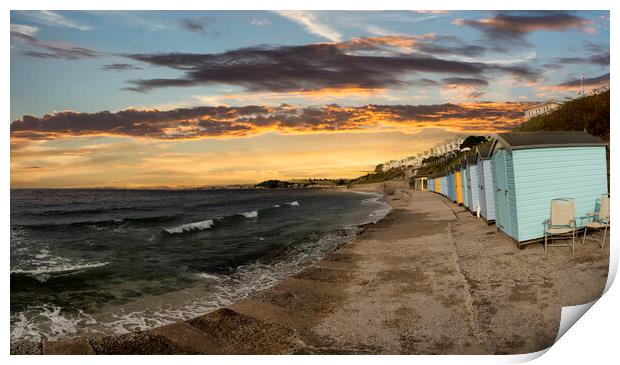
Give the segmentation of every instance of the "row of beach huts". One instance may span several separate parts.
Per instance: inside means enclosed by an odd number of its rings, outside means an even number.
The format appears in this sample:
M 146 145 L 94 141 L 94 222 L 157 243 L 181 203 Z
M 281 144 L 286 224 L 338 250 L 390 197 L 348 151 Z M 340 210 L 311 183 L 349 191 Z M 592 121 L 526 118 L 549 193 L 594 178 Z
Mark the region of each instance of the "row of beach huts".
M 422 175 L 413 177 L 416 190 L 426 190 L 440 194 L 491 224 L 520 245 L 541 240 L 552 231 L 549 220 L 554 208 L 550 202 L 563 199 L 569 202 L 573 212 L 572 234 L 574 251 L 575 231 L 590 226 L 595 218 L 609 225 L 609 199 L 606 143 L 599 138 L 583 132 L 514 132 L 496 134 L 488 141 L 467 152 L 448 167 Z M 602 202 L 606 204 L 606 217 L 593 216 L 600 212 Z M 564 228 L 557 232 L 571 234 L 571 230 Z

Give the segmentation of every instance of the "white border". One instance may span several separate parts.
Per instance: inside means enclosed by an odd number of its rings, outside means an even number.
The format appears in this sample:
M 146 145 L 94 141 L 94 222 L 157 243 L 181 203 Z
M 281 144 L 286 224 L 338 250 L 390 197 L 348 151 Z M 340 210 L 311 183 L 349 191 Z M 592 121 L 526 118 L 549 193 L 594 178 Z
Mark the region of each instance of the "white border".
M 151 363 L 161 364 L 173 361 L 202 364 L 206 361 L 214 361 L 224 363 L 234 363 L 249 362 L 263 364 L 277 364 L 292 361 L 309 364 L 317 361 L 339 363 L 346 361 L 369 363 L 375 362 L 441 364 L 467 363 L 474 364 L 516 363 L 534 359 L 545 353 L 537 362 L 543 364 L 559 363 L 566 364 L 602 361 L 617 358 L 616 343 L 619 322 L 620 294 L 617 286 L 611 286 L 617 270 L 618 260 L 618 236 L 613 228 L 610 232 L 611 241 L 610 272 L 606 294 L 554 345 L 547 351 L 526 355 L 502 356 L 324 356 L 320 358 L 303 356 L 256 356 L 252 357 L 222 356 L 205 358 L 201 356 L 169 357 L 156 356 L 108 357 L 99 356 L 87 358 L 61 356 L 51 357 L 23 356 L 6 358 L 6 363 L 80 364 L 86 361 L 95 363 L 147 361 Z M 620 24 L 616 15 L 618 2 L 597 0 L 581 1 L 543 1 L 523 0 L 516 2 L 480 1 L 472 0 L 465 2 L 439 0 L 430 2 L 397 1 L 389 0 L 373 1 L 367 0 L 347 1 L 311 0 L 264 1 L 234 0 L 211 2 L 195 0 L 179 0 L 164 2 L 138 0 L 129 2 L 118 0 L 96 1 L 71 0 L 61 1 L 20 0 L 2 1 L 2 20 L 5 31 L 9 28 L 9 10 L 38 9 L 75 9 L 142 10 L 146 9 L 167 10 L 200 9 L 226 10 L 265 9 L 343 10 L 431 9 L 436 10 L 515 9 L 568 9 L 611 10 L 611 24 Z M 9 173 L 4 173 L 1 179 L 1 187 L 3 196 L 2 223 L 2 234 L 5 250 L 9 251 L 9 200 L 10 182 Z M 10 38 L 5 34 L 5 51 L 2 70 L 5 82 L 1 92 L 5 108 L 5 121 L 10 121 L 10 72 L 8 52 L 10 48 Z M 10 172 L 9 123 L 5 123 L 2 129 L 4 148 L 0 166 L 4 172 Z M 9 316 L 0 316 L 3 326 L 3 338 L 0 343 L 4 357 L 9 355 Z M 9 255 L 7 251 L 3 257 L 4 273 L 1 277 L 3 292 L 9 293 Z M 611 26 L 612 62 L 619 59 L 617 48 L 617 26 Z M 2 302 L 3 313 L 9 313 L 9 296 L 4 294 Z M 612 127 L 611 145 L 617 146 L 618 138 L 617 131 Z M 620 212 L 619 199 L 612 199 L 612 211 Z M 611 161 L 620 161 L 617 149 L 611 149 Z M 617 169 L 612 169 L 611 186 L 615 186 L 617 180 Z M 613 104 L 611 110 L 611 120 L 615 120 L 617 107 Z M 617 75 L 611 74 L 611 84 L 617 85 Z

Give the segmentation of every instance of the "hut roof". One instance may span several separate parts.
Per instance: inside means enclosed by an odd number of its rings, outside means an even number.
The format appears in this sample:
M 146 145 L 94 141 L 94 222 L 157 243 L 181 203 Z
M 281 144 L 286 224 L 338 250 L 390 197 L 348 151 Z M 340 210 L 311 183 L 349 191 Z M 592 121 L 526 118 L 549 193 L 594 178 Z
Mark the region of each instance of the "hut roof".
M 500 133 L 496 135 L 496 141 L 493 146 L 493 150 L 498 142 L 504 147 L 511 150 L 539 148 L 560 147 L 598 146 L 604 146 L 606 144 L 599 138 L 584 132 L 574 131 L 542 131 L 538 132 L 522 132 Z
M 476 148 L 477 154 L 481 156 L 481 159 L 489 159 L 491 150 L 492 144 L 491 142 L 484 142 L 486 143 L 479 144 Z
M 471 151 L 467 153 L 465 157 L 468 164 L 476 164 L 476 153 L 472 151 Z

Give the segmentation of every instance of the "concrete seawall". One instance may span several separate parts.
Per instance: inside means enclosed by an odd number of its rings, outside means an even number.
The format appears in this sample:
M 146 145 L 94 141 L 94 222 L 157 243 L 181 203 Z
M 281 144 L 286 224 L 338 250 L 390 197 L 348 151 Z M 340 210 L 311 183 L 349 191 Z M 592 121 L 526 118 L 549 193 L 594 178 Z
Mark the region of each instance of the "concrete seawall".
M 12 354 L 358 354 L 461 354 L 526 353 L 540 350 L 552 344 L 558 330 L 561 306 L 590 302 L 601 294 L 606 281 L 609 252 L 593 243 L 578 246 L 573 255 L 569 249 L 557 248 L 543 255 L 542 248 L 536 244 L 521 251 L 480 220 L 438 195 L 428 192 L 413 192 L 396 185 L 388 199 L 394 210 L 378 223 L 370 226 L 357 238 L 293 276 L 249 298 L 194 319 L 147 331 L 114 336 L 39 343 L 16 343 L 11 346 Z M 382 186 L 374 184 L 354 190 L 379 192 Z

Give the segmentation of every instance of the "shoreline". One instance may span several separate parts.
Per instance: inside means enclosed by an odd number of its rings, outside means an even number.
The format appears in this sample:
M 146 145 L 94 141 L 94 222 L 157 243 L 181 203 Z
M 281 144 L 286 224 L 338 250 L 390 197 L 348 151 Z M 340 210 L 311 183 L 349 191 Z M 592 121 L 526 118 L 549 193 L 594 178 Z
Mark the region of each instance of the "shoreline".
M 112 332 L 92 333 L 86 332 L 86 333 L 70 335 L 63 337 L 51 339 L 47 339 L 43 338 L 38 340 L 28 339 L 11 339 L 11 352 L 13 352 L 13 347 L 31 347 L 36 343 L 64 341 L 71 341 L 82 338 L 90 338 L 122 335 L 127 333 Z M 370 226 L 376 223 L 371 217 L 382 216 L 379 220 L 384 218 L 391 209 L 387 203 L 382 203 L 389 209 L 385 214 L 383 208 L 372 211 L 369 216 L 370 221 L 363 221 L 359 223 L 345 226 L 343 228 L 351 229 L 355 232 L 352 237 L 345 240 L 326 250 L 318 259 L 318 260 L 354 240 L 364 231 Z M 349 189 L 345 186 L 329 187 L 325 186 L 321 187 L 293 188 L 273 188 L 277 190 L 327 190 L 339 192 L 348 192 L 365 194 L 367 191 L 359 191 L 356 189 Z M 230 302 L 201 313 L 196 313 L 191 316 L 183 316 L 186 318 L 179 318 L 172 322 L 187 321 L 195 317 L 206 314 L 219 309 L 224 308 L 238 301 L 245 299 L 247 295 L 242 295 L 241 297 L 234 299 Z M 284 275 L 274 275 L 274 281 L 270 286 L 276 285 L 280 281 L 285 278 L 295 275 L 296 273 L 312 263 L 311 261 L 301 268 Z M 131 330 L 129 333 L 148 331 L 171 324 L 170 322 L 166 323 L 165 322 L 151 327 Z M 367 192 L 378 199 L 382 197 L 381 193 L 377 191 Z M 263 288 L 255 289 L 249 294 L 251 297 L 256 291 L 264 290 L 265 286 L 263 284 Z M 266 190 L 274 190 L 272 189 L 263 189 Z M 256 189 L 252 187 L 249 189 Z
M 192 319 L 149 330 L 119 335 L 36 343 L 11 342 L 11 354 L 140 354 L 184 353 L 223 354 L 339 353 L 446 353 L 515 353 L 536 351 L 552 343 L 559 324 L 559 304 L 570 305 L 586 302 L 598 297 L 605 284 L 609 253 L 588 247 L 572 255 L 560 250 L 543 258 L 538 246 L 519 250 L 469 213 L 433 193 L 413 192 L 405 188 L 381 183 L 350 190 L 378 193 L 380 188 L 393 210 L 377 223 L 361 227 L 357 236 L 309 266 L 269 288 L 227 306 Z M 564 279 L 561 270 L 573 271 L 578 286 Z M 536 261 L 546 260 L 545 275 L 536 275 Z M 507 273 L 497 271 L 497 267 L 506 269 Z

